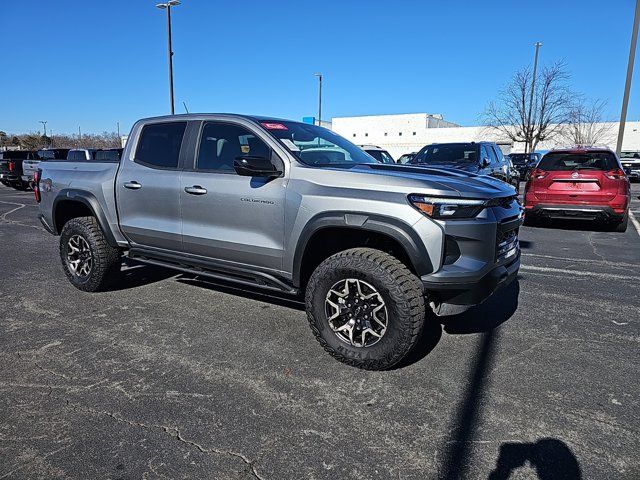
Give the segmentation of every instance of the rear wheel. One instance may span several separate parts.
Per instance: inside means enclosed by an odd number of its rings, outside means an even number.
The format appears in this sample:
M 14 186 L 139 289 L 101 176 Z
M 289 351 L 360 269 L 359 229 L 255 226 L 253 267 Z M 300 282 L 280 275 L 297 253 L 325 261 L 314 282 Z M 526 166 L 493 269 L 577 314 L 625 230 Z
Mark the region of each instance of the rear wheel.
M 14 189 L 21 191 L 25 191 L 29 189 L 30 186 L 28 182 L 17 182 L 12 185 Z
M 626 232 L 628 226 L 629 214 L 627 211 L 620 222 L 614 223 L 613 227 L 613 231 L 623 233 L 621 232 Z
M 60 240 L 60 256 L 66 276 L 73 285 L 80 290 L 92 292 L 102 290 L 107 286 L 110 279 L 120 270 L 120 250 L 109 245 L 95 217 L 78 217 L 67 222 L 63 228 Z
M 391 368 L 407 356 L 416 344 L 425 322 L 425 304 L 421 282 L 406 266 L 393 256 L 378 250 L 367 248 L 356 248 L 343 251 L 324 260 L 312 274 L 306 289 L 306 309 L 312 331 L 323 348 L 335 358 L 346 364 L 367 370 L 382 370 Z

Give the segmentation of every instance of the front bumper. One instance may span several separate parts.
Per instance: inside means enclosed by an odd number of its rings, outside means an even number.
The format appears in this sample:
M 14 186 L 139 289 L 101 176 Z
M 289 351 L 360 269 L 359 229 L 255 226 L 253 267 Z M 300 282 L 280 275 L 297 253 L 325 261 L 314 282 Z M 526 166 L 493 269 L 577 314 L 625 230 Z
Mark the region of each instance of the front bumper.
M 517 277 L 520 265 L 520 251 L 518 250 L 515 258 L 506 264 L 497 266 L 481 276 L 472 279 L 468 278 L 463 281 L 455 281 L 447 282 L 445 277 L 436 281 L 430 276 L 423 276 L 422 279 L 424 289 L 432 294 L 436 294 L 440 303 L 456 305 L 473 305 L 481 303 L 500 287 L 507 285 Z
M 546 204 L 542 203 L 536 205 L 531 208 L 526 208 L 526 216 L 538 218 L 561 219 L 576 219 L 605 221 L 622 218 L 622 214 L 617 214 L 612 207 L 603 205 L 582 205 L 560 204 Z
M 514 200 L 510 205 L 497 206 L 487 209 L 474 219 L 442 222 L 445 235 L 443 262 L 437 271 L 421 277 L 425 293 L 434 303 L 458 305 L 474 305 L 482 302 L 502 285 L 511 281 L 517 274 L 520 264 L 520 254 L 518 238 L 518 232 L 522 222 L 521 206 Z

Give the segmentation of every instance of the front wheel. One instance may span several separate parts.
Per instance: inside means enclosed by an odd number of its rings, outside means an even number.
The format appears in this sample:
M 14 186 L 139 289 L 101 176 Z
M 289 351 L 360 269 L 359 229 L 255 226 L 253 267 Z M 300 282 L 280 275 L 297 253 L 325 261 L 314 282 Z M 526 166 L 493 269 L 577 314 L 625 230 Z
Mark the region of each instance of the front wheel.
M 70 220 L 64 225 L 60 239 L 60 256 L 65 273 L 70 282 L 77 288 L 84 291 L 92 292 L 103 290 L 120 268 L 120 251 L 108 243 L 95 217 L 78 217 Z
M 312 274 L 306 289 L 306 310 L 312 331 L 323 348 L 335 358 L 346 364 L 368 370 L 386 370 L 396 365 L 408 355 L 415 345 L 422 331 L 425 321 L 425 304 L 421 281 L 404 264 L 391 255 L 371 248 L 355 248 L 340 252 L 324 260 Z

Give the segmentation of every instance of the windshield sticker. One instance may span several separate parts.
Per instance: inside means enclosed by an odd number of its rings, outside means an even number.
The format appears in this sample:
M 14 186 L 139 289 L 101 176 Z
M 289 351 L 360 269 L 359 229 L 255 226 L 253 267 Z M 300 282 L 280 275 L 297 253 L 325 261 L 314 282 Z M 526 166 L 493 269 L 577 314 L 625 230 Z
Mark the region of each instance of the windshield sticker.
M 241 152 L 244 154 L 248 154 L 250 151 L 250 146 L 248 145 L 241 145 Z
M 286 126 L 280 123 L 268 122 L 262 122 L 262 124 L 266 129 L 273 130 L 288 130 Z
M 295 152 L 299 152 L 301 150 L 300 149 L 292 140 L 288 139 L 281 139 L 281 140 L 291 151 Z

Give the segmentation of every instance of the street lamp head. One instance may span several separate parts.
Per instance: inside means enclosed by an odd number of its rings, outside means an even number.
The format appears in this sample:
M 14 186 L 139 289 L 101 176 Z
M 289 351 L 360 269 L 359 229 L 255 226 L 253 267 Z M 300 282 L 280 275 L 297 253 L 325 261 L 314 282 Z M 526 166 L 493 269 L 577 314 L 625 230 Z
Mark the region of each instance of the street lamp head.
M 533 45 L 539 47 L 543 45 L 542 42 L 537 42 Z
M 313 75 L 317 77 L 322 77 L 322 73 L 314 73 Z
M 164 3 L 162 3 L 156 4 L 156 7 L 161 9 L 165 9 L 168 7 L 180 5 L 180 1 L 178 0 L 170 0 Z

